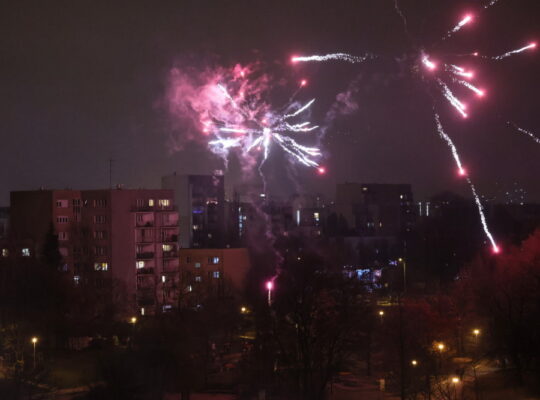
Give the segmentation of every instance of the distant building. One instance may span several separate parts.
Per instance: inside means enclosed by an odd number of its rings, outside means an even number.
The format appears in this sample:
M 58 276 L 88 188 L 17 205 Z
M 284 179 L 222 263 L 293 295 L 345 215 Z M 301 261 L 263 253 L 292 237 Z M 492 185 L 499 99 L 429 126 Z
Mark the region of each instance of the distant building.
M 162 188 L 173 190 L 181 221 L 179 242 L 180 248 L 216 248 L 225 246 L 226 227 L 225 218 L 225 194 L 224 177 L 220 172 L 213 175 L 171 175 L 162 177 Z
M 243 248 L 230 249 L 179 249 L 180 269 L 180 286 L 181 296 L 180 303 L 186 307 L 196 307 L 201 304 L 209 297 L 232 297 L 240 295 L 244 288 L 248 271 L 251 265 L 248 250 Z
M 352 236 L 399 236 L 411 230 L 415 217 L 412 190 L 409 184 L 375 184 L 345 183 L 337 185 L 335 205 L 334 209 L 337 214 L 344 219 Z
M 143 314 L 165 310 L 177 306 L 177 293 L 170 289 L 178 282 L 178 213 L 173 205 L 174 195 L 172 190 L 123 189 L 101 190 L 47 190 L 11 192 L 11 241 L 31 243 L 28 249 L 32 256 L 40 256 L 45 238 L 51 227 L 58 238 L 60 253 L 63 259 L 63 270 L 72 275 L 75 285 L 95 273 L 102 274 L 102 280 L 113 278 L 125 292 L 128 308 Z
M 9 208 L 7 207 L 0 207 L 0 240 L 5 239 L 7 238 L 9 226 Z

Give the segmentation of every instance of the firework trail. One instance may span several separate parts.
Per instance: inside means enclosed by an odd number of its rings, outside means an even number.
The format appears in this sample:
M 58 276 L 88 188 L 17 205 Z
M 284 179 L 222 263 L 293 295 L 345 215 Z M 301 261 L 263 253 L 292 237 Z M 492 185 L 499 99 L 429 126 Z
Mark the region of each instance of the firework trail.
M 522 128 L 521 128 L 514 123 L 509 121 L 508 120 L 507 124 L 512 126 L 518 131 L 532 138 L 536 143 L 540 144 L 540 137 L 537 136 L 531 132 Z
M 346 61 L 352 63 L 361 63 L 373 58 L 373 55 L 368 54 L 363 56 L 356 56 L 345 53 L 333 53 L 329 54 L 323 55 L 299 56 L 294 56 L 290 59 L 293 63 L 300 62 L 312 62 L 310 61 L 322 62 L 332 60 Z
M 493 253 L 499 253 L 500 249 L 496 243 L 488 227 L 485 216 L 483 207 L 479 197 L 477 194 L 475 187 L 471 180 L 467 176 L 467 181 L 470 187 L 477 206 L 480 217 L 481 223 L 485 234 L 491 243 Z
M 496 60 L 501 60 L 511 56 L 525 51 L 530 49 L 534 49 L 537 47 L 537 43 L 532 43 L 528 44 L 528 45 L 518 49 L 510 51 L 507 52 L 498 56 L 491 57 L 491 59 Z
M 266 111 L 263 116 L 253 116 L 241 105 L 236 101 L 223 85 L 219 84 L 218 86 L 235 110 L 240 114 L 240 118 L 233 118 L 226 120 L 213 117 L 213 131 L 215 136 L 214 140 L 209 141 L 209 147 L 215 153 L 227 157 L 230 150 L 237 148 L 246 154 L 256 150 L 263 150 L 263 159 L 260 166 L 269 158 L 271 144 L 276 144 L 296 161 L 305 166 L 312 167 L 319 167 L 318 158 L 322 155 L 319 148 L 302 145 L 290 136 L 295 133 L 304 133 L 313 131 L 319 127 L 311 125 L 309 121 L 299 122 L 290 121 L 305 113 L 315 102 L 315 98 L 303 105 L 296 103 L 289 104 L 284 114 L 277 114 L 265 107 Z M 234 123 L 228 122 L 232 120 L 240 121 Z
M 441 79 L 436 79 L 439 84 L 441 88 L 443 95 L 456 110 L 461 114 L 463 118 L 467 118 L 469 116 L 468 115 L 465 111 L 466 107 L 453 93 L 450 89 Z
M 394 0 L 394 7 L 396 12 L 402 20 L 404 29 L 406 34 L 409 35 L 408 26 L 406 18 L 401 9 L 399 5 L 399 0 Z
M 482 226 L 484 232 L 491 244 L 493 253 L 499 253 L 500 250 L 493 237 L 488 227 L 483 208 L 475 187 L 471 180 L 467 175 L 467 173 L 462 164 L 456 147 L 450 137 L 445 132 L 440 121 L 439 115 L 435 112 L 434 113 L 437 130 L 441 138 L 446 142 L 452 153 L 455 162 L 458 168 L 458 172 L 460 176 L 465 176 L 466 178 L 476 203 Z
M 486 9 L 494 5 L 499 1 L 497 0 L 491 0 L 488 4 L 484 5 L 484 9 Z
M 466 25 L 470 22 L 471 22 L 473 18 L 472 15 L 468 14 L 460 21 L 459 21 L 457 25 L 446 34 L 443 38 L 443 40 L 450 38 L 452 35 L 460 30 Z

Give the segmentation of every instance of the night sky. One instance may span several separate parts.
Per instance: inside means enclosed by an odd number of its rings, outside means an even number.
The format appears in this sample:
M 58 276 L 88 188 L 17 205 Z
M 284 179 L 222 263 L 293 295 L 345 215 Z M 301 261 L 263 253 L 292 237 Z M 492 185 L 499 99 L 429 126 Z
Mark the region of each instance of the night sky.
M 474 58 L 451 58 L 449 54 L 479 52 L 494 56 L 536 40 L 540 42 L 540 3 L 536 0 L 501 0 L 487 11 L 481 8 L 486 1 L 399 0 L 407 20 L 410 33 L 407 37 L 391 0 L 311 1 L 242 0 L 222 1 L 192 1 L 116 2 L 76 1 L 11 1 L 0 9 L 1 76 L 0 133 L 0 205 L 8 205 L 9 190 L 48 188 L 93 188 L 109 186 L 109 158 L 113 158 L 113 182 L 130 187 L 159 187 L 161 175 L 171 173 L 208 173 L 221 166 L 219 160 L 195 142 L 179 152 L 170 148 L 171 120 L 164 103 L 170 68 L 183 64 L 196 68 L 260 61 L 278 79 L 297 80 L 306 77 L 310 83 L 304 98 L 318 97 L 311 120 L 320 123 L 338 95 L 356 78 L 358 112 L 335 120 L 323 141 L 327 176 L 317 176 L 312 169 L 298 168 L 298 187 L 291 183 L 280 168 L 279 154 L 273 170 L 270 165 L 272 187 L 277 193 L 298 189 L 333 194 L 335 183 L 347 181 L 398 183 L 411 183 L 417 199 L 448 189 L 468 196 L 466 183 L 459 179 L 447 146 L 436 134 L 429 93 L 433 87 L 411 78 L 405 59 L 424 47 L 432 56 L 473 67 L 488 94 L 484 100 L 470 101 L 471 117 L 464 121 L 438 95 L 435 101 L 448 135 L 452 136 L 479 192 L 493 196 L 518 187 L 527 190 L 529 201 L 540 201 L 540 145 L 505 125 L 508 119 L 540 136 L 540 116 L 538 98 L 540 87 L 540 50 L 526 52 L 499 62 Z M 329 63 L 290 65 L 290 55 L 322 54 L 337 51 L 360 55 L 369 52 L 382 56 L 370 64 Z M 445 42 L 439 40 L 467 11 L 480 12 L 475 22 Z M 233 167 L 231 182 L 240 180 Z

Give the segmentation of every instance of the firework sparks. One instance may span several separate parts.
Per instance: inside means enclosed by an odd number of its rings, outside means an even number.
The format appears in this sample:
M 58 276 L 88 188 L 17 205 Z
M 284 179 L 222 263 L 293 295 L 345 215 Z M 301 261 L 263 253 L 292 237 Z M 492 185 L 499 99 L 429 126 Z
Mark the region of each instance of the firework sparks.
M 314 131 L 318 126 L 311 125 L 309 121 L 292 123 L 288 122 L 304 113 L 315 103 L 315 98 L 303 105 L 297 103 L 289 104 L 286 113 L 279 115 L 268 110 L 263 117 L 252 117 L 233 97 L 222 84 L 217 85 L 234 108 L 240 115 L 240 122 L 231 124 L 228 120 L 215 120 L 215 139 L 209 142 L 210 149 L 215 153 L 226 157 L 232 148 L 240 148 L 245 154 L 257 149 L 263 149 L 263 163 L 269 158 L 271 145 L 276 144 L 296 161 L 305 166 L 319 168 L 318 158 L 322 155 L 319 148 L 304 146 L 291 137 L 293 133 Z M 246 128 L 249 124 L 250 128 Z
M 449 38 L 455 33 L 462 29 L 462 28 L 473 20 L 473 16 L 469 14 L 468 14 L 452 29 L 447 33 L 443 40 Z
M 459 100 L 453 93 L 450 89 L 441 79 L 436 79 L 439 84 L 441 88 L 443 95 L 456 110 L 461 114 L 463 118 L 467 118 L 469 114 L 465 113 L 466 105 Z
M 484 9 L 486 9 L 494 5 L 499 1 L 497 0 L 491 0 L 488 4 L 484 5 Z
M 466 171 L 462 164 L 456 147 L 451 139 L 445 132 L 440 121 L 439 115 L 435 112 L 435 119 L 438 133 L 441 138 L 446 142 L 452 153 L 455 162 L 458 168 L 458 174 L 461 176 L 466 176 Z
M 291 57 L 291 62 L 295 63 L 300 62 L 322 62 L 332 60 L 346 61 L 352 63 L 361 63 L 373 57 L 372 55 L 359 56 L 355 56 L 350 54 L 344 53 L 332 53 L 330 54 L 322 55 L 300 56 L 295 56 Z
M 537 47 L 537 43 L 533 42 L 521 48 L 507 52 L 498 56 L 492 57 L 490 57 L 494 60 L 501 60 L 516 54 L 523 52 L 527 50 L 534 49 Z
M 471 180 L 467 176 L 467 181 L 469 185 L 477 206 L 480 217 L 481 222 L 484 232 L 491 244 L 493 253 L 499 253 L 500 249 L 496 243 L 488 227 L 484 212 L 483 206 L 477 193 L 474 185 Z
M 513 126 L 517 131 L 526 135 L 533 139 L 536 143 L 540 144 L 540 138 L 530 131 L 524 129 L 516 125 L 515 123 L 508 121 L 507 124 Z
M 476 203 L 482 226 L 484 232 L 487 238 L 490 242 L 494 253 L 499 253 L 500 250 L 493 237 L 490 231 L 485 217 L 484 210 L 474 185 L 469 177 L 461 162 L 457 149 L 452 140 L 445 132 L 443 128 L 438 114 L 434 112 L 435 116 L 435 121 L 439 135 L 447 144 L 449 148 L 450 148 L 460 176 L 465 176 L 466 178 Z

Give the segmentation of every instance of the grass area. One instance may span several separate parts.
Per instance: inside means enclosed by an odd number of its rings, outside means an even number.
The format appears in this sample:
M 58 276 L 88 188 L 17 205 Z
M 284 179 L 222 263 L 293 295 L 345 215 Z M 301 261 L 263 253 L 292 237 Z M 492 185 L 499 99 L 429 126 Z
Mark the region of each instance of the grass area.
M 99 351 L 90 351 L 71 352 L 59 354 L 50 363 L 50 385 L 60 388 L 69 388 L 85 386 L 98 380 L 97 375 Z

